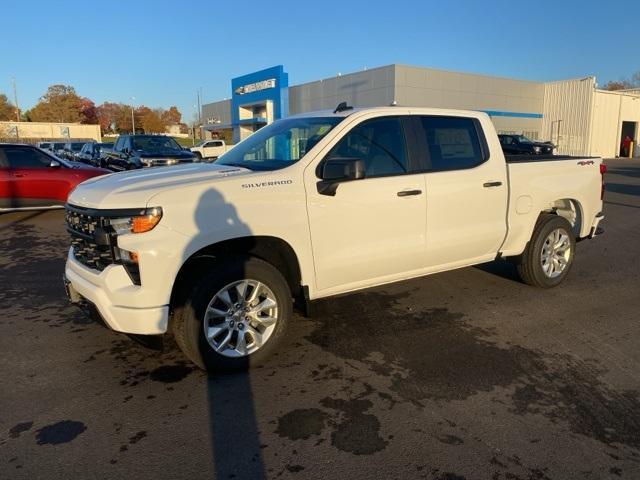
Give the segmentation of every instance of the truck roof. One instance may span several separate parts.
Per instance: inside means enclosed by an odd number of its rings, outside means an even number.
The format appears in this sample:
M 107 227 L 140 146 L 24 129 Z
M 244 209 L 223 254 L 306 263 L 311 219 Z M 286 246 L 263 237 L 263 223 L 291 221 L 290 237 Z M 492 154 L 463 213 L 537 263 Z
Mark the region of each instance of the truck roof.
M 356 107 L 336 112 L 333 110 L 321 110 L 296 114 L 287 118 L 324 117 L 346 117 L 358 113 L 362 113 L 397 114 L 401 115 L 414 114 L 433 115 L 446 116 L 463 116 L 476 117 L 487 116 L 485 112 L 470 110 L 448 109 L 425 107 L 395 106 L 381 106 L 377 107 Z

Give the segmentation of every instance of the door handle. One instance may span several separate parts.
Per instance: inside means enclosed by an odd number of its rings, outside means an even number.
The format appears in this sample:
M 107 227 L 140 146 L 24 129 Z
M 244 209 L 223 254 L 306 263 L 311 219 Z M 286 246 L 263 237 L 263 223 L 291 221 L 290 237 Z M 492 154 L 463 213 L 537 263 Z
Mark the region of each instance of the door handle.
M 420 195 L 422 194 L 422 190 L 405 190 L 397 192 L 397 196 L 402 197 L 409 196 Z
M 25 174 L 19 173 L 14 173 L 13 175 L 14 177 L 21 178 L 25 177 Z
M 494 181 L 492 182 L 487 182 L 483 184 L 483 187 L 488 188 L 501 186 L 503 182 L 499 181 Z

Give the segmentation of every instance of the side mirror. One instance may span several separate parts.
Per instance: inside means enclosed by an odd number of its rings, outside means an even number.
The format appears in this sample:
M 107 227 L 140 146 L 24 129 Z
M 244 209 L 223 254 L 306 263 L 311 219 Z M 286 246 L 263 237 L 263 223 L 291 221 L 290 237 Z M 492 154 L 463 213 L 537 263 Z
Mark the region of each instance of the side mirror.
M 336 194 L 337 187 L 341 183 L 365 178 L 365 168 L 364 161 L 359 158 L 334 157 L 326 160 L 322 167 L 322 180 L 317 185 L 318 193 L 325 195 L 332 196 Z
M 49 166 L 51 168 L 59 168 L 61 167 L 61 163 L 59 161 L 55 160 L 52 159 Z

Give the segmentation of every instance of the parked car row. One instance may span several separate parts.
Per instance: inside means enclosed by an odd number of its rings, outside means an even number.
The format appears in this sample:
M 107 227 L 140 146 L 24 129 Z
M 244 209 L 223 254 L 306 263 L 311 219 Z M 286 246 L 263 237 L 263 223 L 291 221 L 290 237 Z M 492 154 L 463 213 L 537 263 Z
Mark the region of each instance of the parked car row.
M 203 157 L 215 159 L 229 148 L 221 140 L 210 148 L 205 141 L 199 153 L 194 153 L 180 146 L 172 137 L 155 135 L 120 135 L 115 144 L 81 141 L 59 142 L 40 142 L 36 146 L 20 144 L 0 144 L 0 212 L 16 210 L 41 209 L 63 207 L 70 191 L 83 181 L 95 176 L 120 171 L 159 166 L 165 166 L 202 161 Z
M 60 142 L 40 142 L 36 145 L 42 149 L 47 151 L 62 159 L 66 159 L 72 161 L 81 161 L 90 164 L 98 164 L 98 162 L 94 162 L 94 159 L 99 158 L 99 154 L 100 148 L 113 146 L 112 144 L 91 142 L 78 141 L 76 142 L 68 142 L 64 143 Z
M 221 140 L 202 142 L 192 151 L 179 145 L 173 137 L 158 135 L 120 135 L 115 143 L 77 142 L 60 143 L 42 142 L 38 146 L 51 152 L 58 157 L 116 171 L 130 170 L 147 167 L 166 166 L 189 162 L 211 161 L 216 159 L 230 148 Z

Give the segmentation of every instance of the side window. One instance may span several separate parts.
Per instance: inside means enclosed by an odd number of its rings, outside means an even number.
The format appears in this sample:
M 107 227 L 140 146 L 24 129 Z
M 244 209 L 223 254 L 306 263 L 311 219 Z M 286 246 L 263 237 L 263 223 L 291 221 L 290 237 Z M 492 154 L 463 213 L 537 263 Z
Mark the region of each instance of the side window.
M 117 139 L 113 149 L 115 151 L 121 151 L 121 148 L 123 139 L 122 137 L 118 137 L 118 139 Z
M 399 118 L 393 117 L 384 117 L 363 122 L 352 129 L 336 144 L 327 157 L 358 158 L 364 160 L 366 177 L 371 177 L 402 174 L 408 172 L 408 164 L 405 139 L 403 129 Z
M 24 147 L 4 147 L 4 153 L 10 168 L 49 168 L 52 159 L 43 153 L 34 148 Z
M 474 167 L 484 161 L 477 130 L 473 119 L 460 117 L 421 117 L 423 131 L 427 141 L 431 166 L 431 170 L 438 171 L 463 169 Z

